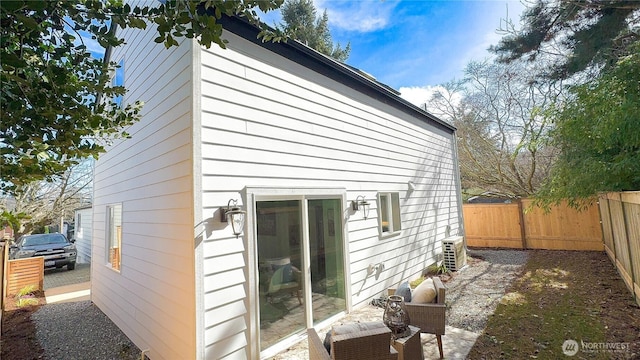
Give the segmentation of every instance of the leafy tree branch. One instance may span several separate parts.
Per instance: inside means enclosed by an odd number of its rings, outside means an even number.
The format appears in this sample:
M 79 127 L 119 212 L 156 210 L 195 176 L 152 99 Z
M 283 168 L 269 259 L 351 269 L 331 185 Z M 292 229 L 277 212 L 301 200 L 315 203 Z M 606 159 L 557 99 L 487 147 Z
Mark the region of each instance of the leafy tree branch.
M 265 12 L 279 7 L 283 0 L 224 0 L 190 1 L 183 0 L 149 3 L 155 6 L 133 7 L 120 0 L 38 1 L 15 0 L 0 2 L 0 56 L 2 60 L 0 100 L 0 170 L 2 174 L 0 189 L 2 193 L 13 194 L 22 187 L 35 181 L 53 179 L 84 158 L 98 156 L 111 140 L 128 137 L 125 129 L 139 119 L 142 103 L 136 102 L 121 106 L 113 100 L 126 92 L 126 88 L 112 84 L 111 77 L 117 65 L 91 53 L 87 41 L 93 41 L 103 48 L 119 46 L 127 40 L 117 35 L 116 28 L 130 28 L 145 29 L 149 23 L 157 25 L 158 36 L 154 40 L 168 48 L 178 44 L 177 37 L 193 38 L 207 48 L 214 44 L 225 47 L 220 21 L 223 16 L 239 16 L 260 27 L 257 10 Z M 280 32 L 265 30 L 259 35 L 265 40 L 279 41 L 284 38 Z

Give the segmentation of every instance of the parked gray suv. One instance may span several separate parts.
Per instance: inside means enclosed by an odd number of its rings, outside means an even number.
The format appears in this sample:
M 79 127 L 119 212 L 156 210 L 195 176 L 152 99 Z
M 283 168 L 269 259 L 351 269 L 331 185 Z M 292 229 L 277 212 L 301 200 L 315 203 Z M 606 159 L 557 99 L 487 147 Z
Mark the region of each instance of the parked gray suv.
M 66 265 L 68 270 L 72 270 L 75 268 L 77 252 L 75 244 L 60 233 L 51 233 L 49 234 L 36 234 L 23 236 L 14 244 L 10 246 L 9 259 L 16 259 L 27 258 L 39 256 L 44 256 L 44 264 L 45 268 L 53 267 L 60 268 Z

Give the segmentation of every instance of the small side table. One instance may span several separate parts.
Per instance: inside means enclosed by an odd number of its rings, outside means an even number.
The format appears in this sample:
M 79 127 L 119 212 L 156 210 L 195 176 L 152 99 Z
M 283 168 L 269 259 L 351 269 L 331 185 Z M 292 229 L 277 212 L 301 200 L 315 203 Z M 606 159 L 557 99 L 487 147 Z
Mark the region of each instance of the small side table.
M 410 335 L 405 337 L 391 340 L 391 344 L 394 349 L 398 352 L 398 360 L 424 360 L 423 351 L 420 338 L 420 329 L 416 327 L 410 325 L 409 327 L 411 332 Z

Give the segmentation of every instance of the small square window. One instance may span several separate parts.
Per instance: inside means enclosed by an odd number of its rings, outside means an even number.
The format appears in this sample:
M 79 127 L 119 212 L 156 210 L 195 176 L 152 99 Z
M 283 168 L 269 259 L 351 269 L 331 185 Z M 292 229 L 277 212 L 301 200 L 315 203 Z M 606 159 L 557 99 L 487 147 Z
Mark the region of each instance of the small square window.
M 378 210 L 379 228 L 381 235 L 387 235 L 399 232 L 402 229 L 401 224 L 400 210 L 399 197 L 399 193 L 396 192 L 392 193 L 378 193 Z
M 107 211 L 106 228 L 107 232 L 106 237 L 107 259 L 107 265 L 116 271 L 120 271 L 121 261 L 122 230 L 122 204 L 116 204 L 107 206 Z

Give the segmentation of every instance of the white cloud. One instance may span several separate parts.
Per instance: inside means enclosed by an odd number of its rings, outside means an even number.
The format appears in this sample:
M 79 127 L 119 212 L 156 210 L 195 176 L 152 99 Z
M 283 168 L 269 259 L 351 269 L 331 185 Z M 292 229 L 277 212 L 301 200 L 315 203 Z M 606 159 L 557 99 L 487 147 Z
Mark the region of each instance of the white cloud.
M 319 15 L 326 9 L 329 19 L 330 24 L 334 27 L 349 31 L 354 31 L 366 33 L 386 28 L 390 23 L 394 9 L 397 5 L 399 1 L 335 1 L 315 0 L 314 3 Z
M 401 87 L 399 90 L 402 98 L 423 109 L 443 119 L 448 119 L 449 115 L 438 109 L 435 105 L 432 100 L 433 95 L 437 92 L 439 92 L 452 103 L 453 106 L 458 106 L 462 100 L 464 94 L 457 92 L 450 93 L 447 89 L 439 85 L 437 86 L 405 87 Z
M 399 91 L 400 91 L 402 98 L 408 101 L 417 106 L 422 107 L 423 104 L 429 102 L 434 93 L 438 90 L 444 90 L 443 86 L 423 86 L 419 87 L 400 87 Z
M 521 15 L 525 8 L 524 4 L 518 1 L 507 1 L 503 4 L 502 2 L 496 2 L 494 7 L 489 8 L 489 12 L 496 15 L 478 18 L 485 20 L 478 23 L 478 30 L 485 31 L 483 35 L 479 36 L 479 41 L 468 49 L 461 57 L 464 61 L 465 66 L 470 60 L 482 60 L 486 58 L 492 58 L 494 55 L 488 52 L 488 48 L 492 45 L 498 44 L 503 35 L 498 32 L 498 28 L 505 27 L 505 19 L 507 16 L 512 19 L 514 23 L 518 24 Z

